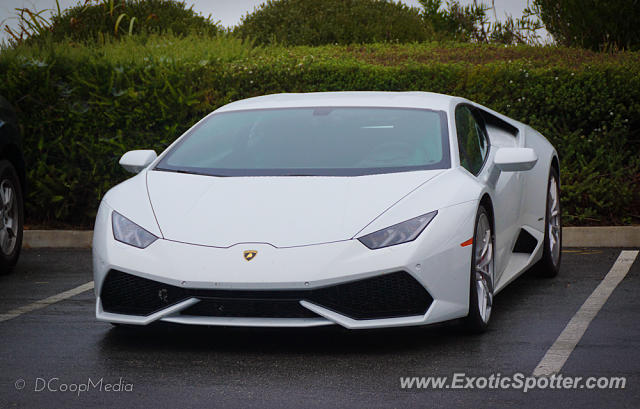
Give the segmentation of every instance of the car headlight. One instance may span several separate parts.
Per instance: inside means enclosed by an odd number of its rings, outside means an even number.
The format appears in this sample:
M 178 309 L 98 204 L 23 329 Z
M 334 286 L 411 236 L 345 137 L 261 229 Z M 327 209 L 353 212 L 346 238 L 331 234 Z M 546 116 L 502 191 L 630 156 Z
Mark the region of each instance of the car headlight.
M 118 241 L 142 249 L 147 247 L 157 240 L 157 237 L 120 214 L 113 210 L 112 217 L 112 222 L 114 238 Z
M 377 249 L 395 245 L 412 241 L 417 238 L 420 234 L 437 214 L 437 210 L 383 229 L 358 238 L 360 242 L 370 249 Z

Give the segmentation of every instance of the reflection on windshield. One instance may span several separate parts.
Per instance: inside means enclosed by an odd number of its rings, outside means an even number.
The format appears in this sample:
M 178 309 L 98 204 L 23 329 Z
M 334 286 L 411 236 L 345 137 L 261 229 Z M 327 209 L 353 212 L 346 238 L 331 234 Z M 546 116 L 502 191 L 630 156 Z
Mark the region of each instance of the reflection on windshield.
M 450 167 L 448 137 L 445 112 L 420 109 L 328 107 L 248 110 L 213 114 L 193 129 L 161 160 L 156 169 L 221 176 L 343 176 L 373 174 L 426 169 L 440 169 Z

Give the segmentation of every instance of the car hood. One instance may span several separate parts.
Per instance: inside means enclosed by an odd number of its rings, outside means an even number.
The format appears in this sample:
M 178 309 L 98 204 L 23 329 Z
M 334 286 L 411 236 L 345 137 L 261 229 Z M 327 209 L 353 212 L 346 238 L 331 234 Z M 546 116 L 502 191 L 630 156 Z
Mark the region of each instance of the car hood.
M 221 177 L 187 174 L 153 170 L 147 172 L 147 185 L 150 201 L 162 234 L 165 239 L 206 246 L 227 247 L 240 243 L 268 243 L 276 247 L 290 247 L 324 243 L 351 239 L 368 224 L 413 190 L 443 171 L 433 170 L 348 177 L 289 176 L 285 177 Z

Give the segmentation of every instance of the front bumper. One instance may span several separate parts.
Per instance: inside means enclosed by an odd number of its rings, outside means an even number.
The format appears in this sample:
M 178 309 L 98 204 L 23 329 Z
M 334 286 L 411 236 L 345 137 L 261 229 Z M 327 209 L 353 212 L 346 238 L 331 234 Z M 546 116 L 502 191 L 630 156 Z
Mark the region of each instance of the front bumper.
M 144 325 L 156 321 L 203 325 L 303 327 L 337 324 L 349 328 L 370 328 L 428 324 L 462 317 L 468 313 L 470 247 L 459 246 L 471 236 L 473 220 L 460 220 L 460 214 L 475 215 L 476 202 L 471 202 L 439 210 L 438 216 L 415 242 L 372 251 L 355 240 L 291 248 L 278 248 L 262 243 L 242 243 L 226 248 L 199 246 L 159 239 L 145 250 L 114 241 L 110 221 L 112 209 L 104 202 L 100 206 L 94 232 L 94 273 L 97 319 L 109 322 Z M 259 252 L 252 261 L 243 259 L 243 251 L 251 249 Z

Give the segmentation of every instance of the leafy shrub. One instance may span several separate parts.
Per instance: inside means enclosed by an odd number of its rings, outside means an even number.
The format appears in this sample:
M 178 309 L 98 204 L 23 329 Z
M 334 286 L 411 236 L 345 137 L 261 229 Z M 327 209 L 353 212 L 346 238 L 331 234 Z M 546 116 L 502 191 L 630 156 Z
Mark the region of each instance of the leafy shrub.
M 405 42 L 424 41 L 431 36 L 422 22 L 419 10 L 393 1 L 382 0 L 269 0 L 251 13 L 245 16 L 235 31 L 244 38 L 251 38 L 258 44 L 278 43 L 285 45 L 309 45 L 387 42 Z
M 67 9 L 63 12 L 52 17 L 50 30 L 55 41 L 69 38 L 78 41 L 82 41 L 98 37 L 99 33 L 103 35 L 115 35 L 147 33 L 164 33 L 169 32 L 181 36 L 194 33 L 199 34 L 214 35 L 222 30 L 219 25 L 193 11 L 192 8 L 187 8 L 184 2 L 172 0 L 94 0 L 86 5 L 80 5 Z
M 550 139 L 560 153 L 565 222 L 579 224 L 637 223 L 640 212 L 640 53 L 601 54 L 577 49 L 456 44 L 373 45 L 345 46 L 252 48 L 238 39 L 197 37 L 152 36 L 145 42 L 129 40 L 107 42 L 103 47 L 50 43 L 5 50 L 0 55 L 0 92 L 16 106 L 23 129 L 29 186 L 27 204 L 29 223 L 91 225 L 100 198 L 111 186 L 129 176 L 116 163 L 126 150 L 142 148 L 163 149 L 190 126 L 213 109 L 237 99 L 270 93 L 351 90 L 422 90 L 464 96 L 533 126 Z
M 486 35 L 484 28 L 487 19 L 486 14 L 487 8 L 481 4 L 474 3 L 469 5 L 463 6 L 456 1 L 448 2 L 447 7 L 442 8 L 442 0 L 419 0 L 423 9 L 422 13 L 426 24 L 431 27 L 436 34 L 440 39 L 444 39 L 460 41 L 479 41 L 486 40 Z
M 541 19 L 558 44 L 569 46 L 576 46 L 596 50 L 607 48 L 620 48 L 636 50 L 640 49 L 640 27 L 638 23 L 640 19 L 640 5 L 639 1 L 621 0 L 602 1 L 598 0 L 533 0 L 532 9 Z
M 543 26 L 536 14 L 527 7 L 523 12 L 523 16 L 515 19 L 510 15 L 503 21 L 490 22 L 487 16 L 487 12 L 493 9 L 493 4 L 490 8 L 482 2 L 463 5 L 457 0 L 449 0 L 443 5 L 443 0 L 418 0 L 422 8 L 422 15 L 424 23 L 434 34 L 434 38 L 441 41 L 445 40 L 463 42 L 513 44 L 541 45 L 540 31 Z

